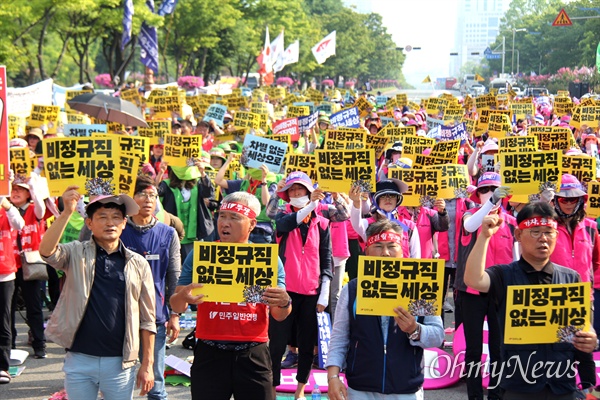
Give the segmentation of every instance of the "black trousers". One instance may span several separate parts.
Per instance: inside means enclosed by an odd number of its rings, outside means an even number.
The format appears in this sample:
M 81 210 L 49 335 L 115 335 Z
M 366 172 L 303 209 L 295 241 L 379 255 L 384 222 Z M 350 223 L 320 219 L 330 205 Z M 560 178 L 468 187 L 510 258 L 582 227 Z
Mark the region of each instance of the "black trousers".
M 12 340 L 11 319 L 11 302 L 13 297 L 14 287 L 14 280 L 10 280 L 12 281 L 0 282 L 0 371 L 8 371 L 9 367 Z
M 271 384 L 272 380 L 271 363 L 268 346 L 264 343 L 245 350 L 237 351 L 221 350 L 198 340 L 194 350 L 194 361 L 191 368 L 191 390 L 192 400 L 229 400 L 233 394 L 235 400 L 253 400 L 257 399 L 274 400 Z
M 468 395 L 468 399 L 483 399 L 482 375 L 483 370 L 477 367 L 481 362 L 483 342 L 483 326 L 485 317 L 487 316 L 488 328 L 488 339 L 490 374 L 489 386 L 495 388 L 488 390 L 488 399 L 502 399 L 502 390 L 498 386 L 499 375 L 502 360 L 500 327 L 495 306 L 487 294 L 476 295 L 461 291 L 457 291 L 457 300 L 464 318 L 462 322 L 464 329 L 466 345 L 465 360 L 465 371 Z
M 349 281 L 357 277 L 358 265 L 358 257 L 363 254 L 363 252 L 358 239 L 349 239 L 348 241 L 350 256 L 346 262 L 346 272 L 348 273 Z
M 317 343 L 318 327 L 316 312 L 316 308 L 318 299 L 318 295 L 301 295 L 296 293 L 288 292 L 292 300 L 292 310 L 289 316 L 284 320 L 280 322 L 270 317 L 269 326 L 269 344 L 271 359 L 273 367 L 273 386 L 279 386 L 281 375 L 281 364 L 283 355 L 290 338 L 295 336 L 298 349 L 298 363 L 296 380 L 301 383 L 307 383 L 312 366 L 314 351 L 314 347 Z M 292 329 L 295 325 L 296 329 Z
M 21 288 L 22 297 L 25 303 L 27 323 L 32 334 L 33 339 L 32 346 L 34 350 L 44 349 L 46 346 L 46 339 L 44 333 L 44 317 L 42 307 L 42 298 L 41 293 L 46 281 L 27 281 L 23 280 L 22 268 L 17 270 L 15 282 L 15 292 L 13 296 L 11 313 L 12 321 L 12 346 L 16 345 L 17 330 L 15 325 L 16 299 L 17 288 Z

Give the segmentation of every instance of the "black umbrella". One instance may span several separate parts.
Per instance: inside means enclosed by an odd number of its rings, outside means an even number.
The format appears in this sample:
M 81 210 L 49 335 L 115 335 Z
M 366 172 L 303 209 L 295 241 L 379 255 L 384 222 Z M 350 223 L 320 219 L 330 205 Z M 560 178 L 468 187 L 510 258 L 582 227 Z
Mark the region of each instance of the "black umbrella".
M 100 93 L 87 93 L 76 96 L 67 102 L 72 109 L 82 112 L 97 119 L 111 122 L 120 123 L 126 126 L 135 126 L 148 127 L 143 115 L 138 107 L 133 103 L 120 98 L 107 95 Z

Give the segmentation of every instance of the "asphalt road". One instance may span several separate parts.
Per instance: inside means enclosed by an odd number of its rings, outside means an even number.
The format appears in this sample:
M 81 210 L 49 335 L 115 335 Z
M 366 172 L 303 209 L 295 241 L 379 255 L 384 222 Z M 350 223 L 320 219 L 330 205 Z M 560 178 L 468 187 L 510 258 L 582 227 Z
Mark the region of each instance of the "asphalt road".
M 31 355 L 24 363 L 26 368 L 21 375 L 13 379 L 11 383 L 6 385 L 0 385 L 0 399 L 5 400 L 36 400 L 47 399 L 54 393 L 62 389 L 64 376 L 62 369 L 62 364 L 65 352 L 53 343 L 48 343 L 48 358 L 39 360 L 34 359 L 31 347 L 27 345 L 27 327 L 22 317 L 17 312 L 17 327 L 18 331 L 17 344 L 18 349 L 29 351 Z M 435 400 L 457 400 L 466 398 L 466 384 L 462 381 L 453 387 L 437 390 L 431 390 L 425 391 L 425 398 Z M 170 400 L 185 400 L 190 399 L 189 388 L 181 386 L 166 386 Z M 171 354 L 184 359 L 193 353 L 183 348 L 180 344 L 177 344 L 167 351 L 167 355 Z M 447 327 L 453 327 L 453 314 L 446 313 L 445 323 Z M 281 393 L 277 398 L 283 400 L 293 399 L 293 395 Z M 447 335 L 445 340 L 452 341 L 452 335 Z M 323 394 L 322 399 L 328 398 Z M 133 397 L 139 399 L 139 395 Z

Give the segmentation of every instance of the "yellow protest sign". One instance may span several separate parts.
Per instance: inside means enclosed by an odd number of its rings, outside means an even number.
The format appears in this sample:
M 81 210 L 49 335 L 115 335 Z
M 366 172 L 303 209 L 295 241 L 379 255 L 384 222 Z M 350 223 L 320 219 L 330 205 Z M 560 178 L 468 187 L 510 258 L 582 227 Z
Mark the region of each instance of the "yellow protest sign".
M 241 96 L 237 96 L 233 97 L 229 97 L 227 100 L 227 106 L 229 110 L 238 110 L 247 106 L 247 101 L 245 97 Z
M 510 187 L 513 194 L 522 195 L 536 194 L 542 191 L 546 188 L 553 188 L 556 192 L 560 186 L 561 175 L 562 171 L 562 151 L 537 151 L 535 152 L 499 153 L 498 157 L 502 167 L 501 171 L 502 185 Z
M 463 102 L 463 107 L 467 110 L 471 110 L 474 106 L 475 108 L 475 102 L 473 97 L 469 95 L 466 95 Z
M 292 149 L 292 147 L 291 134 L 278 134 L 276 135 L 271 135 L 267 136 L 267 138 L 283 143 L 287 144 L 288 145 L 288 149 Z
M 555 97 L 554 102 L 554 109 L 555 113 L 559 116 L 563 116 L 572 113 L 573 104 L 570 98 L 568 97 Z
M 460 106 L 450 106 L 444 109 L 443 121 L 444 119 L 445 123 L 447 121 L 459 121 L 463 118 L 465 114 L 464 109 Z
M 477 120 L 475 119 L 464 117 L 463 117 L 460 122 L 465 124 L 465 128 L 469 135 L 473 136 L 480 136 L 480 134 L 476 135 L 477 131 L 476 132 Z
M 112 179 L 113 185 L 117 181 L 119 171 L 117 162 L 120 156 L 120 147 L 117 139 L 106 135 L 90 137 L 71 137 L 46 139 L 42 142 L 45 174 L 51 196 L 61 196 L 68 186 L 74 185 L 84 188 L 87 178 L 101 178 L 105 180 Z
M 428 169 L 401 168 L 390 165 L 388 172 L 388 178 L 398 179 L 405 183 L 408 187 L 407 191 L 403 195 L 402 206 L 417 207 L 424 205 L 422 204 L 438 197 L 438 193 L 440 188 L 439 184 L 440 174 L 440 170 Z
M 268 107 L 266 102 L 252 102 L 251 105 L 251 111 L 252 113 L 261 114 L 268 114 Z
M 239 128 L 241 129 L 236 129 L 232 131 L 226 131 L 226 133 L 222 135 L 217 135 L 214 139 L 216 144 L 233 141 L 240 143 L 243 143 L 246 134 L 250 133 L 251 128 Z
M 117 193 L 123 193 L 128 195 L 133 198 L 135 191 L 135 184 L 137 177 L 140 163 L 139 158 L 133 155 L 125 154 L 121 154 L 119 160 L 119 164 L 118 187 Z
M 124 132 L 125 130 L 125 126 L 122 124 L 114 122 L 106 122 L 107 130 L 108 133 L 117 133 Z
M 142 98 L 138 89 L 134 88 L 130 89 L 127 89 L 121 90 L 120 94 L 120 98 L 124 100 L 129 101 L 135 104 L 139 107 L 142 107 L 143 103 L 143 102 Z
M 476 126 L 477 131 L 483 132 L 487 131 L 488 127 L 491 110 L 488 108 L 478 108 L 478 113 L 477 128 Z
M 520 344 L 570 343 L 578 330 L 590 330 L 590 282 L 579 282 L 581 283 L 534 285 L 516 285 L 507 287 L 504 340 L 505 344 Z
M 466 190 L 471 181 L 467 166 L 459 164 L 444 164 L 427 167 L 426 170 L 430 170 L 439 171 L 438 185 L 439 187 L 437 197 L 445 199 L 464 198 L 468 197 Z
M 386 257 L 379 257 L 359 256 L 356 313 L 363 315 L 395 316 L 394 308 L 401 306 L 415 316 L 427 316 L 440 315 L 442 311 L 443 297 L 442 299 L 444 261 L 437 259 L 401 259 Z
M 59 118 L 60 106 L 52 106 L 38 105 L 32 104 L 32 107 L 30 115 L 27 119 L 28 125 L 30 127 L 40 127 L 46 125 L 48 129 L 46 133 L 56 134 L 59 122 Z
M 541 150 L 568 150 L 571 146 L 571 139 L 572 133 L 569 128 L 557 126 L 532 126 L 528 128 L 529 134 L 537 136 L 538 140 L 538 148 Z
M 359 97 L 355 102 L 353 106 L 358 108 L 361 119 L 362 118 L 366 117 L 370 111 L 374 108 L 372 104 L 367 100 L 363 97 Z
M 600 123 L 600 106 L 581 106 L 581 112 L 580 125 L 585 125 L 592 128 L 598 128 Z
M 293 105 L 293 103 L 297 102 L 301 102 L 301 99 L 297 96 L 292 94 L 287 96 L 282 100 L 281 104 L 284 106 L 288 106 L 288 107 Z
M 202 101 L 204 100 L 199 96 L 187 96 L 186 98 L 186 102 L 190 107 L 191 105 L 194 115 L 201 115 L 205 114 L 208 107 L 211 103 Z
M 434 145 L 430 154 L 435 157 L 445 158 L 449 161 L 454 160 L 453 162 L 455 163 L 458 156 L 458 153 L 461 147 L 460 140 L 452 140 L 450 141 L 445 141 L 439 142 Z
M 316 150 L 316 164 L 319 187 L 325 191 L 348 193 L 352 184 L 359 184 L 363 189 L 363 191 L 370 192 L 375 188 L 375 154 L 373 149 L 364 149 L 360 150 Z
M 417 103 L 413 101 L 408 101 L 407 106 L 409 109 L 410 110 L 414 110 L 418 111 L 420 109 L 420 105 Z
M 31 172 L 35 169 L 37 162 L 37 158 L 30 158 L 30 151 L 28 147 L 24 148 L 10 148 L 10 169 L 16 174 L 24 176 L 29 177 Z
M 171 166 L 176 166 L 183 167 L 188 165 L 188 160 L 193 159 L 199 159 L 201 150 L 202 140 L 202 136 L 198 135 L 185 136 L 169 134 L 165 136 L 163 159 L 165 161 Z
M 558 90 L 557 92 L 557 96 L 564 96 L 569 97 L 570 95 L 569 91 L 567 90 Z
M 142 163 L 146 163 L 149 159 L 150 149 L 150 139 L 145 137 L 124 135 L 119 135 L 118 139 L 122 155 L 123 154 L 131 154 L 139 158 Z
M 154 113 L 159 115 L 164 114 L 170 114 L 170 112 L 174 112 L 182 114 L 182 104 L 180 96 L 176 94 L 171 94 L 166 96 L 159 96 L 152 98 L 152 102 L 149 102 L 149 106 L 153 108 Z
M 257 303 L 262 302 L 262 294 L 267 287 L 276 287 L 278 272 L 278 246 L 274 244 L 252 244 L 201 242 L 194 242 L 194 249 L 192 282 L 203 284 L 203 287 L 193 290 L 192 295 L 204 294 L 204 302 L 249 303 Z M 238 316 L 241 320 L 247 317 Z
M 292 172 L 296 171 L 300 171 L 306 173 L 310 178 L 313 182 L 317 181 L 316 168 L 316 158 L 314 154 L 309 154 L 289 153 L 286 154 L 285 171 L 286 175 L 288 175 Z
M 581 182 L 589 182 L 596 179 L 596 158 L 586 155 L 563 155 L 562 168 L 562 174 L 569 174 L 573 175 Z
M 339 130 L 327 130 L 323 147 L 323 149 L 328 150 L 355 149 L 361 149 L 365 147 L 365 139 L 366 131 L 359 129 L 353 129 L 350 131 L 337 129 Z
M 536 151 L 538 148 L 538 143 L 537 136 L 512 136 L 510 137 L 500 138 L 498 142 L 499 148 L 499 153 L 515 153 L 523 151 Z
M 479 112 L 481 109 L 495 107 L 496 105 L 495 96 L 489 94 L 487 95 L 479 96 L 474 99 L 475 106 Z
M 428 99 L 427 104 L 426 110 L 427 114 L 432 115 L 444 114 L 444 111 L 448 105 L 448 100 L 447 100 L 443 98 L 432 97 Z
M 423 168 L 429 166 L 441 165 L 445 164 L 449 162 L 457 162 L 457 160 L 449 160 L 445 158 L 429 155 L 422 154 L 414 155 L 413 168 Z
M 171 134 L 171 122 L 167 120 L 151 120 L 146 122 L 148 123 L 148 128 L 138 128 L 138 135 L 141 137 L 147 137 L 150 141 L 150 145 L 154 145 L 159 144 L 164 140 L 165 135 Z
M 509 108 L 512 114 L 516 116 L 517 119 L 526 119 L 527 116 L 535 116 L 535 108 L 534 104 L 530 102 L 524 103 L 518 102 L 514 102 L 510 104 Z
M 239 154 L 234 154 L 233 157 L 234 157 L 230 163 L 228 168 L 225 174 L 225 179 L 228 180 L 242 179 L 245 175 L 245 169 L 240 161 L 241 155 Z
M 67 113 L 67 123 L 70 124 L 90 124 L 91 122 L 90 118 L 86 115 L 82 114 L 79 114 Z
M 589 97 L 580 102 L 580 106 L 596 106 L 597 104 L 595 100 L 593 98 Z
M 509 116 L 505 114 L 500 114 L 493 111 L 490 115 L 488 125 L 488 133 L 490 137 L 495 138 L 501 138 L 505 137 L 512 132 L 512 125 L 510 121 Z
M 20 116 L 14 115 L 8 115 L 8 124 L 9 140 L 16 138 L 21 137 L 25 135 L 25 131 L 26 123 L 25 118 Z
M 600 182 L 594 181 L 590 181 L 592 182 L 588 182 L 587 187 L 588 200 L 586 204 L 586 216 L 594 219 L 600 217 Z
M 403 156 L 406 156 L 414 161 L 414 157 L 419 154 L 422 154 L 426 149 L 431 148 L 435 145 L 436 141 L 432 138 L 423 137 L 417 136 L 407 135 L 402 138 L 403 144 Z
M 389 137 L 384 137 L 377 135 L 365 134 L 365 148 L 370 149 L 374 149 L 376 158 L 379 159 L 382 155 L 390 139 Z
M 416 136 L 416 127 L 414 126 L 395 127 L 390 124 L 387 126 L 378 133 L 378 135 L 392 138 L 394 141 L 398 140 L 402 140 L 404 136 L 409 135 Z
M 406 93 L 402 93 L 400 94 L 396 94 L 395 98 L 396 104 L 396 106 L 401 107 L 408 105 L 408 97 Z
M 261 121 L 260 115 L 255 113 L 238 111 L 235 115 L 234 120 L 234 125 L 239 128 L 247 127 L 255 129 L 259 129 Z

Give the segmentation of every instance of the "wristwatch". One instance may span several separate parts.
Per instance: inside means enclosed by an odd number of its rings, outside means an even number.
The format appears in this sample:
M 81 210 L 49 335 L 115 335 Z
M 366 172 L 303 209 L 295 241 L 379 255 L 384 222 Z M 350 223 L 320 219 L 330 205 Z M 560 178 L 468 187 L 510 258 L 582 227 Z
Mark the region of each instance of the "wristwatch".
M 420 338 L 421 330 L 421 325 L 417 323 L 417 326 L 414 332 L 409 335 L 407 332 L 407 335 L 410 340 L 416 341 Z

